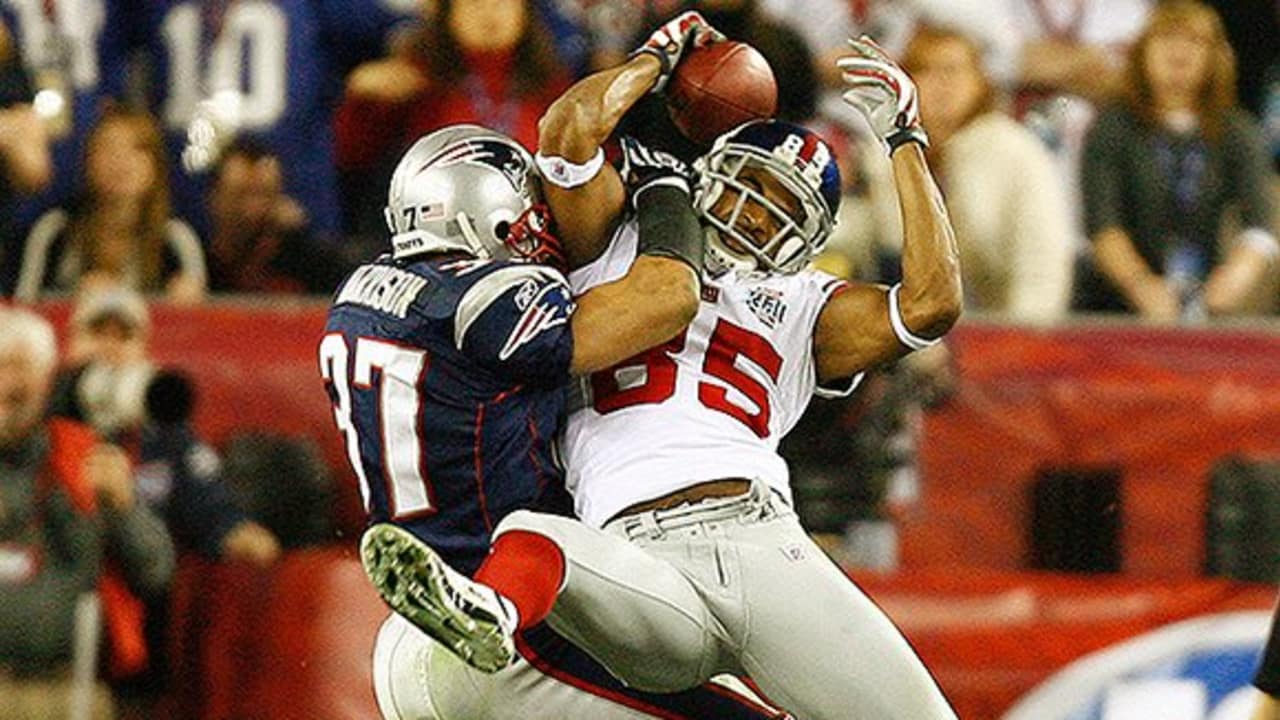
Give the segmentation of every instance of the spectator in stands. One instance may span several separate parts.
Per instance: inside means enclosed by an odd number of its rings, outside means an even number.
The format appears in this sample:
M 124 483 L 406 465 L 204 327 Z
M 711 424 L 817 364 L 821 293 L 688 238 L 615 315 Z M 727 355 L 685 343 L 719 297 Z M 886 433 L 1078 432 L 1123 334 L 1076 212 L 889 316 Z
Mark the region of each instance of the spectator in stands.
M 548 35 L 530 0 L 440 0 L 415 32 L 405 51 L 358 67 L 348 78 L 346 95 L 336 119 L 339 165 L 345 169 L 368 169 L 395 158 L 417 138 L 440 127 L 461 122 L 478 123 L 510 135 L 531 150 L 536 148 L 538 118 L 571 80 L 567 69 L 559 64 Z
M 382 54 L 395 30 L 420 3 L 409 0 L 325 0 L 319 3 L 278 0 L 191 2 L 187 0 L 156 0 L 139 4 L 129 22 L 139 26 L 146 39 L 144 56 L 152 72 L 148 89 L 153 112 L 160 118 L 174 165 L 172 184 L 174 207 L 204 237 L 208 237 L 207 198 L 213 165 L 231 137 L 252 137 L 283 159 L 285 191 L 302 205 L 315 232 L 325 239 L 336 239 L 342 230 L 334 152 L 333 115 L 346 73 L 359 63 Z
M 531 150 L 536 147 L 538 118 L 570 81 L 568 70 L 558 62 L 548 35 L 533 7 L 533 0 L 442 0 L 425 5 L 421 23 L 399 49 L 385 58 L 358 66 L 348 77 L 346 94 L 335 118 L 338 163 L 349 191 L 347 202 L 355 229 L 363 235 L 382 237 L 385 228 L 370 223 L 379 220 L 391 171 L 403 150 L 422 135 L 446 125 L 463 122 L 478 123 L 509 134 Z
M 917 82 L 923 119 L 930 136 L 930 162 L 947 199 L 960 247 L 967 308 L 1003 315 L 1017 322 L 1051 322 L 1064 316 L 1068 306 L 1075 252 L 1063 183 L 1048 152 L 1036 136 L 999 109 L 999 93 L 983 67 L 981 46 L 972 38 L 956 30 L 920 25 L 904 51 L 903 66 Z M 870 245 L 877 248 L 875 255 L 896 257 L 900 252 L 901 222 L 889 175 L 891 170 L 879 147 L 865 148 L 857 157 L 858 166 L 872 177 L 862 185 L 873 222 L 856 223 L 840 233 L 831 250 L 851 253 Z M 858 229 L 872 237 L 849 238 Z
M 1101 280 L 1080 299 L 1089 310 L 1120 310 L 1126 306 L 1149 320 L 1164 321 L 1236 313 L 1280 251 L 1275 237 L 1269 161 L 1259 127 L 1236 103 L 1233 55 L 1216 12 L 1198 0 L 1168 0 L 1158 7 L 1129 56 L 1127 98 L 1101 115 L 1088 137 L 1082 177 L 1088 230 Z M 1228 206 L 1239 203 L 1241 230 L 1223 247 L 1219 242 Z
M 918 28 L 904 55 L 904 67 L 918 82 L 922 115 L 931 137 L 930 156 L 949 204 L 960 242 L 967 304 L 974 309 L 999 313 L 1018 321 L 1053 321 L 1063 316 L 1068 306 L 1074 251 L 1064 185 L 1049 155 L 1037 138 L 998 108 L 998 91 L 982 65 L 982 50 L 975 39 L 953 30 L 925 27 Z
M 58 374 L 50 408 L 50 413 L 88 424 L 102 437 L 115 442 L 124 441 L 127 430 L 138 426 L 144 417 L 143 394 L 156 370 L 147 352 L 150 330 L 149 314 L 142 296 L 128 289 L 115 288 L 84 293 L 79 299 L 72 313 L 68 329 L 67 367 Z
M 53 169 L 45 130 L 32 105 L 33 89 L 18 49 L 4 21 L 4 16 L 0 14 L 0 295 L 9 293 L 16 274 L 21 246 L 15 221 L 19 197 L 40 191 L 51 180 Z
M 163 518 L 181 551 L 194 551 L 212 559 L 236 559 L 262 564 L 273 562 L 280 552 L 279 543 L 259 524 L 249 520 L 218 476 L 219 461 L 215 452 L 198 438 L 189 422 L 194 404 L 194 387 L 178 372 L 158 369 L 149 353 L 150 319 L 143 297 L 125 289 L 83 296 L 73 312 L 70 327 L 70 367 L 58 375 L 50 405 L 50 414 L 90 424 L 99 434 L 137 452 L 138 495 Z
M 78 184 L 86 139 L 110 99 L 125 96 L 129 45 L 134 41 L 130 34 L 137 25 L 124 15 L 130 8 L 132 0 L 95 0 L 88 5 L 78 0 L 42 0 L 36 3 L 21 1 L 0 3 L 0 23 L 8 23 L 15 47 L 30 71 L 32 97 L 39 97 L 36 107 L 48 139 L 53 162 L 51 180 L 38 194 L 25 197 L 16 207 L 12 220 L 17 233 L 13 272 L 15 278 L 22 243 L 35 220 L 48 209 L 68 205 Z
M 125 587 L 147 598 L 163 594 L 174 570 L 173 548 L 161 524 L 136 497 L 127 456 L 117 447 L 101 444 L 89 428 L 63 419 L 44 420 L 44 411 L 57 358 L 53 329 L 40 317 L 23 309 L 0 308 L 0 554 L 0 691 L 9 717 L 65 717 L 70 696 L 67 674 L 77 633 L 90 625 L 93 614 L 77 609 L 86 594 L 97 591 L 102 607 L 103 633 L 110 643 L 112 669 L 120 675 L 138 671 L 146 662 L 138 600 Z M 95 694 L 98 717 L 110 716 L 110 696 L 100 689 Z
M 223 153 L 215 170 L 209 203 L 211 230 L 208 252 L 210 288 L 214 293 L 295 293 L 330 294 L 354 264 L 343 261 L 331 244 L 318 242 L 311 232 L 306 213 L 294 199 L 284 193 L 282 164 L 279 157 L 258 143 L 243 139 L 235 142 Z
M 186 223 L 171 215 L 163 143 L 156 121 L 145 112 L 116 107 L 106 111 L 87 141 L 81 195 L 69 208 L 53 210 L 40 217 L 28 238 L 15 297 L 30 302 L 48 293 L 124 286 L 148 293 L 161 294 L 172 302 L 195 303 L 204 297 L 206 282 L 204 257 L 198 238 Z

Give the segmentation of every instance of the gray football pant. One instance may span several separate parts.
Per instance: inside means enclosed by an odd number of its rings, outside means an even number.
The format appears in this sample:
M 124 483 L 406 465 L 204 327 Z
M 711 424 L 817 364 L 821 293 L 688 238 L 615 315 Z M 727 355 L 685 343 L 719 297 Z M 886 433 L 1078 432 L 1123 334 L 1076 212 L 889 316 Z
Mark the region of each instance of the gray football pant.
M 539 533 L 553 539 L 566 554 L 566 583 L 547 622 L 593 657 L 624 683 L 646 691 L 667 692 L 693 687 L 720 673 L 751 676 L 772 703 L 794 713 L 798 720 L 954 720 L 956 716 L 920 659 L 890 620 L 806 535 L 792 510 L 761 482 L 754 482 L 749 494 L 622 517 L 597 530 L 572 519 L 524 511 L 513 513 L 501 522 L 495 535 L 517 528 Z
M 473 668 L 397 614 L 392 613 L 380 628 L 374 644 L 373 663 L 373 684 L 378 705 L 384 720 L 594 720 L 653 720 L 655 715 L 580 689 L 543 673 L 521 658 L 512 666 L 493 674 L 487 674 Z M 723 676 L 712 680 L 738 695 L 760 702 L 751 692 L 734 678 Z

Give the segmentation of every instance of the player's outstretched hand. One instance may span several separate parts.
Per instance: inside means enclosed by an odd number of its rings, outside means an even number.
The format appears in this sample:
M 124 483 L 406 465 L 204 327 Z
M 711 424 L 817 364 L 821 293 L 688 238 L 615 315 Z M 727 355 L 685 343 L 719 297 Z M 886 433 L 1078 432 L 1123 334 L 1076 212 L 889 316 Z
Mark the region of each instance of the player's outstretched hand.
M 657 58 L 661 65 L 661 72 L 653 88 L 653 92 L 662 92 L 682 58 L 694 49 L 726 39 L 724 35 L 712 26 L 697 11 L 686 11 L 665 23 L 653 32 L 649 37 L 632 55 L 642 54 L 650 54 Z
M 691 193 L 693 182 L 692 172 L 686 163 L 669 153 L 651 148 L 630 136 L 623 136 L 620 141 L 624 162 L 621 174 L 626 185 L 628 195 L 633 200 L 645 189 L 658 184 L 680 187 L 687 193 Z
M 886 143 L 890 153 L 906 142 L 916 142 L 927 146 L 927 136 L 921 124 L 917 89 L 911 77 L 873 41 L 869 37 L 863 36 L 856 40 L 848 40 L 853 52 L 838 59 L 837 64 L 842 71 L 842 78 L 846 89 L 842 96 L 843 100 L 862 114 L 878 137 Z

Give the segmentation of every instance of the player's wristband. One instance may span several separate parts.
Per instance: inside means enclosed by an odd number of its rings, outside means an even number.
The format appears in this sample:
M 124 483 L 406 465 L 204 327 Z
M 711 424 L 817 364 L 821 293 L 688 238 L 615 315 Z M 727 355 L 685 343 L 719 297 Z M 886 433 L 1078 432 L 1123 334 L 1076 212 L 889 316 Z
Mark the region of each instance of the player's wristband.
M 909 143 L 917 143 L 924 148 L 929 147 L 929 142 L 927 134 L 922 127 L 917 125 L 910 128 L 899 130 L 885 138 L 890 155 L 900 147 Z
M 547 156 L 540 153 L 535 154 L 534 159 L 545 181 L 564 189 L 572 189 L 590 181 L 599 173 L 605 162 L 605 156 L 603 148 L 599 148 L 594 156 L 584 163 L 578 164 L 559 156 Z
M 902 316 L 898 295 L 902 285 L 898 283 L 891 287 L 888 294 L 890 323 L 894 333 L 901 343 L 912 350 L 921 350 L 940 343 L 941 338 L 929 339 L 918 336 L 908 328 Z
M 703 268 L 704 254 L 704 238 L 701 226 L 693 209 L 688 191 L 678 186 L 650 183 L 635 199 L 639 227 L 638 254 L 670 257 L 685 262 L 700 276 Z
M 629 61 L 641 55 L 649 55 L 655 57 L 659 63 L 659 74 L 652 87 L 649 92 L 654 94 L 662 92 L 670 77 L 673 69 L 673 65 L 671 57 L 666 53 L 652 47 L 644 46 L 634 51 L 628 55 L 627 60 Z

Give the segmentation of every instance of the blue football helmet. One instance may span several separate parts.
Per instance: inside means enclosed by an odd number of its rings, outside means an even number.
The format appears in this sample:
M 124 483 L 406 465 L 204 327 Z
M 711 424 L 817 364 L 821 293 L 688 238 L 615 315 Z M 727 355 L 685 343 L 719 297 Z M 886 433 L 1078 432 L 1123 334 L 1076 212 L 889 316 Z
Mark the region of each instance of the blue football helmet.
M 841 195 L 840 173 L 832 150 L 816 133 L 796 124 L 773 120 L 749 122 L 719 137 L 709 152 L 695 163 L 699 178 L 695 206 L 708 233 L 706 255 L 707 269 L 715 276 L 731 270 L 742 272 L 765 271 L 796 272 L 823 248 L 833 227 Z M 744 169 L 763 170 L 774 178 L 795 198 L 800 211 L 791 213 L 765 196 L 757 181 L 744 182 Z M 744 209 L 750 201 L 766 209 L 778 229 L 767 239 L 755 240 L 740 226 Z M 737 194 L 728 217 L 719 217 L 711 211 L 728 189 Z

